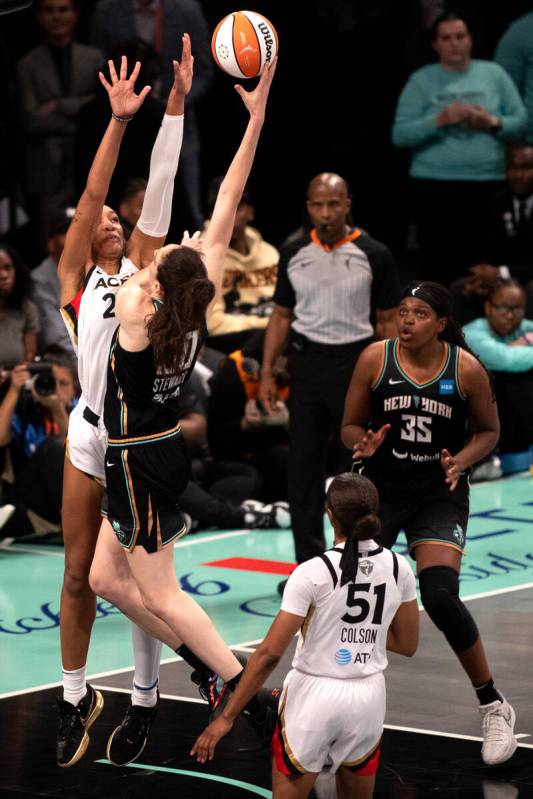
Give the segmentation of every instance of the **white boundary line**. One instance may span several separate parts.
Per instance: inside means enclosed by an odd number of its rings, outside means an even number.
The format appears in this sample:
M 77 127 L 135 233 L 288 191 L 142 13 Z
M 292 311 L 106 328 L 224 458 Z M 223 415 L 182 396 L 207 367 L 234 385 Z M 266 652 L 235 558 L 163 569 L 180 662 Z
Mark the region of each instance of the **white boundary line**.
M 384 724 L 384 728 L 389 730 L 396 731 L 407 732 L 426 735 L 432 735 L 440 737 L 444 737 L 463 740 L 467 740 L 480 742 L 484 741 L 482 737 L 432 730 L 420 728 L 414 728 L 403 726 Z M 527 744 L 518 742 L 518 746 L 522 748 L 533 749 L 533 744 Z M 519 738 L 528 734 L 519 734 L 515 737 Z
M 3 693 L 0 693 L 0 700 L 61 686 L 62 682 L 59 681 L 48 684 L 44 684 L 21 690 Z M 87 676 L 87 681 L 97 680 L 104 677 L 113 676 L 134 671 L 133 667 L 125 667 L 97 673 L 94 673 Z M 243 642 L 235 645 L 230 645 L 229 649 L 234 649 L 238 651 L 254 651 L 249 647 L 257 646 L 264 639 L 258 639 Z M 177 656 L 161 660 L 161 665 L 182 661 L 182 657 Z
M 200 698 L 177 695 L 167 694 L 160 693 L 160 698 L 176 701 L 181 701 L 193 703 L 198 703 L 203 705 L 207 705 L 206 701 Z M 107 691 L 105 692 L 120 693 L 130 695 L 131 693 L 131 689 L 122 688 L 114 686 L 109 686 L 94 682 L 94 687 L 100 690 Z

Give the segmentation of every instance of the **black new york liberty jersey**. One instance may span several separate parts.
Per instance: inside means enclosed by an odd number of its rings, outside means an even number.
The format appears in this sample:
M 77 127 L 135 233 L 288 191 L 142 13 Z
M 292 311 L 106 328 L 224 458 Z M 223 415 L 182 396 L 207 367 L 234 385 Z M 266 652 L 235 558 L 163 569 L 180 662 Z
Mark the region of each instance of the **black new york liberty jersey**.
M 125 445 L 132 439 L 157 439 L 163 433 L 170 432 L 177 426 L 179 418 L 179 409 L 178 400 L 181 388 L 190 377 L 206 334 L 204 330 L 191 332 L 188 337 L 187 347 L 180 370 L 176 373 L 171 373 L 156 371 L 152 346 L 138 352 L 124 351 L 118 340 L 119 327 L 114 335 L 110 349 L 107 377 L 107 387 L 104 409 L 104 421 L 110 439 L 123 439 Z
M 371 410 L 371 428 L 377 431 L 383 424 L 391 424 L 391 428 L 373 457 L 365 459 L 365 471 L 384 479 L 405 480 L 409 474 L 414 480 L 442 470 L 440 463 L 440 451 L 445 448 L 455 455 L 464 445 L 466 436 L 467 403 L 460 386 L 458 371 L 461 348 L 446 343 L 443 366 L 435 377 L 427 383 L 418 384 L 401 368 L 398 357 L 399 339 L 385 341 L 384 361 L 380 375 L 373 388 Z

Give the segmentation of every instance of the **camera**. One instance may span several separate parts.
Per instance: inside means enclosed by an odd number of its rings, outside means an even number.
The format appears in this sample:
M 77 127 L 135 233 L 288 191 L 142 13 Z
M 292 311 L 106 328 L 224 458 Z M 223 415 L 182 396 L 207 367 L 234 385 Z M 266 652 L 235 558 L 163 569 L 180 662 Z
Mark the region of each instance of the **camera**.
M 41 396 L 50 396 L 56 392 L 56 381 L 53 372 L 53 368 L 51 364 L 44 362 L 32 362 L 27 364 L 27 370 L 32 376 L 31 380 L 27 386 L 30 390 L 33 389 L 35 393 Z

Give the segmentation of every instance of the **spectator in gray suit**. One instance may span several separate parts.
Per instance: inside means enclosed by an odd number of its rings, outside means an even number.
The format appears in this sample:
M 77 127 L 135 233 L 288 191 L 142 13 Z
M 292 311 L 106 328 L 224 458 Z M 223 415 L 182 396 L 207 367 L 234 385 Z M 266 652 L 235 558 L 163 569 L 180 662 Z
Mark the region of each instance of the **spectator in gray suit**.
M 181 53 L 177 49 L 184 33 L 189 33 L 193 45 L 194 65 L 194 82 L 187 99 L 184 136 L 178 178 L 183 179 L 186 199 L 188 207 L 186 215 L 179 213 L 180 219 L 184 227 L 201 229 L 203 225 L 200 184 L 200 142 L 194 107 L 196 102 L 205 95 L 212 81 L 213 70 L 208 29 L 200 3 L 195 0 L 114 0 L 100 0 L 94 12 L 91 42 L 105 52 L 109 52 L 116 43 L 137 36 L 154 46 L 161 57 L 164 68 L 159 89 L 160 96 L 167 96 L 173 81 L 172 59 L 181 59 Z
M 72 157 L 76 115 L 80 107 L 92 97 L 97 83 L 102 57 L 99 51 L 73 41 L 78 17 L 78 5 L 76 0 L 38 0 L 36 7 L 37 21 L 44 34 L 44 42 L 20 59 L 17 65 L 17 78 L 23 126 L 26 135 L 25 150 L 25 189 L 29 212 L 35 217 L 38 245 L 44 252 L 50 220 L 73 199 L 73 170 Z

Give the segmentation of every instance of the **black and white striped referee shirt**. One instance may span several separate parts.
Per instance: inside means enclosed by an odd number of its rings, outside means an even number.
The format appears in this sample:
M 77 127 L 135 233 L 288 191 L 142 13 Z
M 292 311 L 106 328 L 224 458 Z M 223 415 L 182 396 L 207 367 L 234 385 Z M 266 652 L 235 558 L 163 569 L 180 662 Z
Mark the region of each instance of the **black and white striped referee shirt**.
M 359 229 L 353 229 L 341 240 L 330 246 L 323 244 L 314 230 L 292 241 L 281 249 L 277 284 L 273 300 L 276 304 L 294 310 L 295 318 L 292 324 L 293 329 L 313 342 L 332 345 L 341 345 L 366 339 L 373 335 L 376 311 L 394 308 L 399 304 L 399 283 L 397 271 L 391 253 L 387 247 Z

